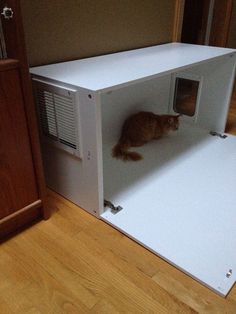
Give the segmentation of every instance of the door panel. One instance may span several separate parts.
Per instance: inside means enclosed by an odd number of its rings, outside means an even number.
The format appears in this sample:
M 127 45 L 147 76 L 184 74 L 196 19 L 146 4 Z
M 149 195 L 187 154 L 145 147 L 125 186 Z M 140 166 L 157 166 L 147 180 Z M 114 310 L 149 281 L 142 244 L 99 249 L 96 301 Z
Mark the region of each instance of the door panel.
M 16 211 L 37 200 L 38 196 L 36 188 L 36 183 L 33 164 L 31 154 L 29 138 L 25 115 L 23 99 L 20 82 L 19 73 L 17 68 L 4 71 L 0 71 L 0 210 L 0 219 Z M 0 61 L 0 68 L 3 61 Z
M 215 0 L 214 8 L 213 17 L 210 36 L 209 41 L 209 45 L 211 46 L 226 47 L 228 36 L 231 17 L 232 9 L 232 0 Z
M 199 44 L 203 44 L 205 43 L 205 39 L 207 27 L 207 22 L 210 4 L 210 0 L 201 0 L 197 1 L 193 0 L 187 0 L 189 1 L 185 1 L 182 30 L 181 38 L 181 42 L 186 43 Z
M 198 44 L 206 44 L 211 46 L 226 47 L 228 36 L 232 10 L 233 2 L 232 0 L 201 0 L 197 1 L 193 0 L 186 0 L 183 12 L 183 18 L 181 38 L 181 42 L 187 43 Z M 176 19 L 181 19 L 177 14 Z

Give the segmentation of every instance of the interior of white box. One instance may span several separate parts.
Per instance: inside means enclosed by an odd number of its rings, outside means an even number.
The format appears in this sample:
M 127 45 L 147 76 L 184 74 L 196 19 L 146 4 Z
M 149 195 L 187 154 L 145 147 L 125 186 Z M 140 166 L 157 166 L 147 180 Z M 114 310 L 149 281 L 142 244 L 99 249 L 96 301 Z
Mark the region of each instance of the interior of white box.
M 30 71 L 39 79 L 46 78 L 46 82 L 75 89 L 78 113 L 76 117 L 81 133 L 81 158 L 76 157 L 52 145 L 43 145 L 43 155 L 48 186 L 97 217 L 102 219 L 205 285 L 225 297 L 236 280 L 236 192 L 236 139 L 233 135 L 225 138 L 210 135 L 210 131 L 224 132 L 234 77 L 235 61 L 235 54 L 233 50 L 202 46 L 178 44 L 168 44 L 133 51 L 34 68 Z M 143 154 L 143 160 L 138 162 L 122 162 L 111 157 L 111 149 L 118 141 L 124 120 L 130 115 L 139 111 L 151 111 L 158 114 L 175 113 L 173 109 L 175 78 L 179 76 L 199 81 L 199 92 L 194 115 L 190 117 L 185 115 L 181 117 L 179 130 L 171 133 L 159 140 L 150 142 L 142 147 L 133 149 Z M 115 215 L 108 206 L 104 207 L 104 198 L 123 209 Z
M 211 76 L 203 76 L 204 81 L 208 80 L 208 89 L 209 95 L 205 96 L 204 87 L 202 90 L 197 119 L 181 117 L 179 130 L 171 133 L 158 140 L 150 142 L 142 147 L 131 149 L 142 154 L 143 160 L 136 162 L 125 162 L 115 159 L 111 155 L 112 148 L 118 140 L 124 120 L 131 114 L 143 110 L 161 114 L 172 112 L 171 103 L 173 96 L 172 75 L 167 75 L 156 79 L 117 90 L 103 95 L 102 100 L 103 181 L 104 189 L 104 198 L 123 209 L 115 214 L 107 206 L 101 217 L 106 221 L 166 260 L 192 276 L 220 294 L 226 295 L 234 283 L 236 278 L 236 207 L 236 194 L 234 190 L 236 185 L 236 138 L 232 135 L 224 139 L 217 136 L 213 136 L 208 133 L 221 129 L 225 122 L 225 112 L 229 108 L 221 108 L 218 104 L 218 90 L 209 88 L 212 81 Z M 190 70 L 195 75 L 208 70 L 197 67 L 196 71 Z M 221 90 L 226 96 L 227 90 L 223 83 Z

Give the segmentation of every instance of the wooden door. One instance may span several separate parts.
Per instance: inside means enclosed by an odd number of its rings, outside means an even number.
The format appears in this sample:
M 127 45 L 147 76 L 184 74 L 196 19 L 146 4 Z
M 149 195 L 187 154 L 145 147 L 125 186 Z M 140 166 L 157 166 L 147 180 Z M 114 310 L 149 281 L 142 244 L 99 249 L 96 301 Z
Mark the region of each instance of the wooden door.
M 33 160 L 36 174 L 37 184 L 39 191 L 40 199 L 45 200 L 45 184 L 40 148 L 38 130 L 35 108 L 32 91 L 31 80 L 30 76 L 25 44 L 23 26 L 21 14 L 20 0 L 6 0 L 5 3 L 0 6 L 0 10 L 3 10 L 3 6 L 11 8 L 13 12 L 13 18 L 9 19 L 4 19 L 3 15 L 0 16 L 2 22 L 3 32 L 4 32 L 7 57 L 10 58 L 15 59 L 19 61 L 19 71 L 22 89 L 22 91 L 24 98 L 24 105 L 28 128 L 30 130 L 29 134 Z M 44 218 L 48 217 L 49 213 L 44 209 L 43 214 Z
M 186 0 L 184 8 L 183 21 L 181 37 L 181 42 L 185 43 L 198 44 L 205 44 L 205 39 L 207 28 L 207 23 L 208 15 L 210 4 L 210 0 Z
M 29 70 L 24 42 L 24 37 L 19 0 L 7 0 L 5 1 L 0 1 L 0 13 L 4 12 L 4 8 L 10 8 L 14 14 L 9 16 L 0 15 L 2 27 L 2 34 L 4 35 L 5 59 L 0 59 L 0 238 L 6 235 L 28 223 L 40 217 L 49 218 L 49 213 L 45 207 L 45 187 L 41 156 L 40 151 L 38 131 Z
M 232 0 L 176 0 L 176 5 L 174 26 L 173 33 L 173 41 L 180 41 L 186 43 L 225 47 L 227 43 L 233 3 Z
M 209 41 L 209 45 L 211 46 L 226 47 L 228 36 L 231 18 L 232 10 L 232 0 L 215 0 L 214 5 L 213 17 L 212 22 L 210 36 Z
M 24 108 L 24 102 L 21 87 L 20 78 L 17 61 L 8 60 L 0 62 L 0 148 L 0 219 L 9 215 L 17 211 L 38 200 L 37 188 L 32 157 L 32 153 L 30 147 L 30 142 Z

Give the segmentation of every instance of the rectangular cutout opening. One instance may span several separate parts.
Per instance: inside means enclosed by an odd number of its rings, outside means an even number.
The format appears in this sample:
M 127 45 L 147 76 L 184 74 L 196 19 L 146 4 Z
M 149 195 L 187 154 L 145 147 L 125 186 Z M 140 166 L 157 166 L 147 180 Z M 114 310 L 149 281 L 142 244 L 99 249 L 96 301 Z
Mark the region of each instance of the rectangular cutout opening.
M 175 89 L 174 102 L 173 107 L 175 112 L 178 113 L 186 115 L 192 117 L 195 115 L 197 102 L 199 86 L 199 81 L 195 80 L 177 77 L 175 81 Z

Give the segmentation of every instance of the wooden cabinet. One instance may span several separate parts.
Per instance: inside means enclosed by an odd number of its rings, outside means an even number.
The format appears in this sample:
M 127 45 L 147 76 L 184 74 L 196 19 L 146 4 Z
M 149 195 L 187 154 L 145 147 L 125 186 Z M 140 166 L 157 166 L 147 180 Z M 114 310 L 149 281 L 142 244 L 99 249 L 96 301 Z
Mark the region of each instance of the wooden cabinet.
M 20 13 L 19 1 L 12 0 L 8 0 L 8 6 L 12 7 L 14 14 L 12 19 L 5 19 L 1 16 L 2 24 L 5 37 L 6 48 L 8 59 L 1 59 L 0 62 L 0 239 L 25 225 L 33 221 L 42 217 L 46 219 L 50 216 L 44 206 L 45 194 L 45 185 L 40 150 L 38 132 L 29 71 L 24 44 L 23 30 Z
M 37 200 L 38 196 L 35 176 L 30 145 L 30 141 L 28 131 L 24 108 L 24 103 L 17 64 L 9 62 L 9 69 L 0 71 L 0 144 L 0 174 L 1 178 L 0 183 L 0 219 L 20 209 Z
M 30 130 L 27 119 L 19 69 L 19 63 L 15 60 L 1 60 L 0 63 L 0 237 L 6 235 L 29 222 L 40 217 L 43 213 L 42 208 L 42 201 L 37 184 L 37 177 L 35 169 L 32 150 L 30 140 Z

